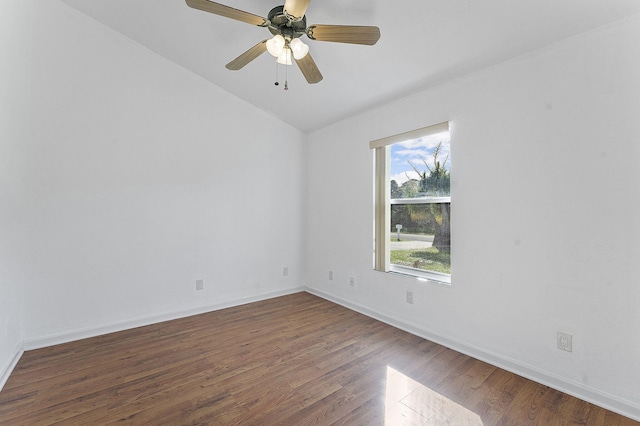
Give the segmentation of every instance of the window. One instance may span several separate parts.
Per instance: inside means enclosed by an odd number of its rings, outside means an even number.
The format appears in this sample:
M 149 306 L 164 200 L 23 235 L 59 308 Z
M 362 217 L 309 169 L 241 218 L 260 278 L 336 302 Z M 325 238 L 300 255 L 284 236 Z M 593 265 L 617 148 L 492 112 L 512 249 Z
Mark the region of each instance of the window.
M 401 273 L 443 283 L 450 283 L 451 271 L 451 196 L 450 191 L 451 163 L 449 124 L 447 122 L 371 142 L 370 147 L 375 150 L 375 270 Z

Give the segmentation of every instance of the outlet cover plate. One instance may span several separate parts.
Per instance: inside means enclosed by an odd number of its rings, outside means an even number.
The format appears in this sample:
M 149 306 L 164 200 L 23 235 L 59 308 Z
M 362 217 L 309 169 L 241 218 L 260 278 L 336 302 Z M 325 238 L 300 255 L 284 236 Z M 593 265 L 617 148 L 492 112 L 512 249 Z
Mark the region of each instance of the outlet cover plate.
M 557 334 L 557 345 L 558 349 L 569 352 L 572 352 L 572 335 L 570 334 L 558 331 Z
M 414 296 L 412 291 L 407 291 L 406 294 L 406 303 L 411 304 L 415 303 L 414 302 Z

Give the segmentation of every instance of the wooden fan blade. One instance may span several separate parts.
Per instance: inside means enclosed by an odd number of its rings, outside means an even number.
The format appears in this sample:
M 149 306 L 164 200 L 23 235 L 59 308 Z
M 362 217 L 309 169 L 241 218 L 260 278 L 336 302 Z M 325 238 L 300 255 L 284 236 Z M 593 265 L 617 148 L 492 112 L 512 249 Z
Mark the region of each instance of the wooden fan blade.
M 267 40 L 263 40 L 227 64 L 226 68 L 230 70 L 239 70 L 262 54 L 266 51 L 266 44 Z
M 303 18 L 311 0 L 285 0 L 284 9 L 290 16 L 297 18 Z
M 296 63 L 309 84 L 314 84 L 320 82 L 323 78 L 315 62 L 312 58 L 310 53 L 308 53 L 303 58 L 299 60 L 295 60 Z
M 307 35 L 310 39 L 322 41 L 357 44 L 370 45 L 374 45 L 380 39 L 380 29 L 375 26 L 358 26 L 336 25 L 320 25 L 312 25 L 307 28 Z
M 208 12 L 247 23 L 258 26 L 266 26 L 266 20 L 262 17 L 240 10 L 207 0 L 186 0 L 186 4 L 190 7 L 196 9 Z

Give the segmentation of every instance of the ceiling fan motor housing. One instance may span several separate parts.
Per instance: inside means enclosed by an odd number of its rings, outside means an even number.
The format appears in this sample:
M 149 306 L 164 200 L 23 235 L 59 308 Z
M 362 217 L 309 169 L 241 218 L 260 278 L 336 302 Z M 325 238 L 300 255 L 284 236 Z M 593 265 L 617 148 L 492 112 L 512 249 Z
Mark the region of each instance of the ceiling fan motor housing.
M 285 13 L 283 5 L 273 8 L 269 13 L 267 18 L 270 23 L 268 27 L 270 32 L 274 35 L 278 35 L 279 34 L 286 38 L 292 39 L 300 37 L 306 33 L 306 16 L 304 16 L 300 19 L 296 20 L 293 19 Z

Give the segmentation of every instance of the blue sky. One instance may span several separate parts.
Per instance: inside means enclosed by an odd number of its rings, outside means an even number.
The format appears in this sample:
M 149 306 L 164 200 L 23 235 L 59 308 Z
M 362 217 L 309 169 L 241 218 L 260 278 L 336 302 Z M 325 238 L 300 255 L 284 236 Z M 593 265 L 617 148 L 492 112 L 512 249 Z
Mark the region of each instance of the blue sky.
M 401 142 L 391 145 L 390 174 L 391 180 L 395 180 L 400 185 L 409 179 L 414 178 L 419 178 L 417 174 L 410 165 L 409 162 L 413 163 L 420 171 L 426 170 L 421 157 L 428 161 L 429 167 L 433 168 L 433 152 L 438 143 L 442 140 L 442 147 L 439 159 L 442 163 L 449 155 L 449 158 L 445 166 L 448 171 L 451 163 L 450 150 L 450 132 L 443 132 L 425 137 Z

